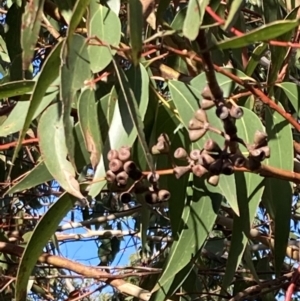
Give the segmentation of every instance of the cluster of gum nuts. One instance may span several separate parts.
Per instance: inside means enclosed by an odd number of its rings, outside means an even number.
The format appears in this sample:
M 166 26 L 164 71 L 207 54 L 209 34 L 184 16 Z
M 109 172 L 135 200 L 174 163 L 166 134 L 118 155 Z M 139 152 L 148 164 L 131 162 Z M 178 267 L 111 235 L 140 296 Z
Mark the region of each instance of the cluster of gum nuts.
M 132 199 L 132 193 L 139 194 L 143 194 L 145 201 L 150 204 L 154 204 L 159 202 L 168 201 L 170 197 L 169 191 L 159 188 L 158 180 L 160 179 L 158 174 L 149 173 L 146 178 L 133 160 L 131 160 L 131 148 L 127 146 L 123 146 L 118 150 L 110 150 L 107 155 L 107 158 L 109 162 L 109 168 L 106 173 L 106 179 L 111 188 L 112 191 L 122 191 L 119 194 L 119 200 L 123 203 L 129 203 Z

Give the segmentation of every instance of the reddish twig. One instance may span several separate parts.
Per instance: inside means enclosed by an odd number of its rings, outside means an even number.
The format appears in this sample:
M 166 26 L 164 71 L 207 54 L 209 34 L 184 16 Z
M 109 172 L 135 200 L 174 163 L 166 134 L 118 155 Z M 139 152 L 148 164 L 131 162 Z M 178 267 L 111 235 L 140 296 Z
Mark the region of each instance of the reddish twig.
M 5 143 L 7 144 L 0 145 L 0 150 L 7 150 L 16 146 L 18 142 L 16 140 L 15 142 Z M 23 141 L 22 142 L 23 147 L 25 145 L 26 145 L 38 143 L 38 138 L 29 138 L 31 139 L 27 139 Z
M 261 91 L 239 77 L 217 65 L 213 64 L 214 70 L 226 76 L 231 79 L 238 84 L 245 87 L 249 91 L 260 99 L 263 103 L 267 105 L 278 113 L 290 123 L 296 130 L 300 132 L 300 124 L 294 119 L 293 119 L 292 115 L 288 113 L 283 109 L 274 101 L 272 100 Z M 197 61 L 203 64 L 203 60 L 197 55 L 193 52 L 188 52 L 182 51 L 166 45 L 160 46 L 169 51 L 177 54 L 184 57 L 188 57 L 193 60 Z
M 297 283 L 299 279 L 300 273 L 299 275 L 299 270 L 300 268 L 298 268 L 298 269 L 294 271 L 293 276 L 291 279 L 290 283 L 286 291 L 285 301 L 290 301 L 292 300 L 292 296 L 295 290 Z
M 281 41 L 269 40 L 268 43 L 273 46 L 287 47 L 296 48 L 300 48 L 300 44 L 299 43 L 285 42 Z M 220 25 L 224 25 L 225 24 L 225 20 L 224 20 L 213 11 L 211 7 L 207 6 L 206 8 L 206 12 Z M 230 32 L 237 36 L 242 36 L 245 34 L 233 27 L 231 27 L 230 30 Z

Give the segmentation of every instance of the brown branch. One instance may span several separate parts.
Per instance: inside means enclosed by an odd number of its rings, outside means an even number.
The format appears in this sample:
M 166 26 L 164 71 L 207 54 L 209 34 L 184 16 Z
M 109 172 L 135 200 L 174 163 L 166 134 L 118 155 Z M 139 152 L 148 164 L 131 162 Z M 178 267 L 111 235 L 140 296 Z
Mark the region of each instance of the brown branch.
M 16 141 L 17 142 L 12 142 L 1 145 L 0 146 L 0 151 L 3 150 L 7 150 L 11 148 L 16 146 L 18 142 Z M 26 145 L 38 143 L 38 138 L 29 138 L 31 139 L 27 139 L 23 141 L 22 142 L 23 147 L 25 145 Z
M 256 88 L 247 82 L 235 75 L 219 66 L 214 64 L 214 70 L 226 76 L 231 79 L 238 84 L 245 87 L 249 91 L 256 96 L 265 104 L 278 113 L 288 121 L 296 130 L 300 132 L 300 124 L 293 118 L 291 114 L 288 113 L 284 110 L 274 101 L 264 94 L 260 89 Z M 188 57 L 203 64 L 203 60 L 193 52 L 185 52 L 166 45 L 161 45 L 160 47 L 184 57 Z
M 67 269 L 85 277 L 97 279 L 106 283 L 114 287 L 122 293 L 126 295 L 132 296 L 137 298 L 143 301 L 148 301 L 150 297 L 150 292 L 130 283 L 127 282 L 120 278 L 124 275 L 112 275 L 106 272 L 101 270 L 94 267 L 86 266 L 77 262 L 72 261 L 68 259 L 46 253 L 43 253 L 38 259 L 39 262 L 54 266 L 58 268 Z M 0 242 L 0 250 L 1 252 L 20 257 L 23 255 L 24 248 L 10 243 Z

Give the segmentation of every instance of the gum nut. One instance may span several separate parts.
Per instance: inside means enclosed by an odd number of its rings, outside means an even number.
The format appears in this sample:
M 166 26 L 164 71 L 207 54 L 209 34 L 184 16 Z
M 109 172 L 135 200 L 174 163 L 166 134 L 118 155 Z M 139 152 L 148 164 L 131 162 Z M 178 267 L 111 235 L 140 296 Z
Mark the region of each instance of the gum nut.
M 192 167 L 192 171 L 195 176 L 200 177 L 201 177 L 207 173 L 208 171 L 204 166 L 198 164 L 196 165 L 195 165 Z
M 109 164 L 109 169 L 115 173 L 118 173 L 123 167 L 123 163 L 118 159 L 114 159 L 110 161 Z
M 204 110 L 208 110 L 213 107 L 215 106 L 215 102 L 212 100 L 206 99 L 202 99 L 201 104 L 201 108 Z
M 116 177 L 116 175 L 110 170 L 109 169 L 106 173 L 106 178 L 107 182 L 112 183 L 115 181 Z
M 142 172 L 137 168 L 136 164 L 132 161 L 126 161 L 128 162 L 124 163 L 124 170 L 128 175 L 131 179 L 135 180 L 139 180 L 142 176 Z
M 159 153 L 163 154 L 161 153 L 168 153 L 170 149 L 169 146 L 169 144 L 163 141 L 158 141 L 156 145 L 156 147 L 159 152 Z
M 244 156 L 240 154 L 232 154 L 234 155 L 230 155 L 230 158 L 229 156 L 231 162 L 232 162 L 235 167 L 243 167 L 245 164 L 246 160 Z
M 230 175 L 234 173 L 234 169 L 232 163 L 231 163 L 227 161 L 223 163 L 222 170 L 222 174 L 226 175 Z
M 260 148 L 258 149 L 250 150 L 249 152 L 251 157 L 252 157 L 260 161 L 263 161 L 265 159 L 265 155 L 264 151 Z
M 207 181 L 208 183 L 213 186 L 217 186 L 219 182 L 220 176 L 218 175 L 213 175 L 211 176 L 207 179 Z
M 239 106 L 232 106 L 229 112 L 231 117 L 235 119 L 240 119 L 243 115 L 244 114 L 243 109 Z
M 205 129 L 202 129 L 198 130 L 190 130 L 189 133 L 189 139 L 193 142 L 197 141 L 202 138 L 205 134 L 207 130 Z
M 208 85 L 206 85 L 201 93 L 201 95 L 204 99 L 213 100 L 213 96 L 210 89 Z
M 174 157 L 177 159 L 187 159 L 188 155 L 185 149 L 181 147 L 180 147 L 176 149 L 174 153 Z
M 256 146 L 256 148 L 263 146 L 266 146 L 267 144 L 267 134 L 262 131 L 258 130 L 257 129 L 254 135 L 253 142 Z
M 154 204 L 158 202 L 158 196 L 156 192 L 147 191 L 149 192 L 145 193 L 145 201 L 149 204 Z
M 119 150 L 118 158 L 122 161 L 125 162 L 129 160 L 131 156 L 130 148 L 126 147 L 121 147 Z
M 132 198 L 131 194 L 127 192 L 124 192 L 119 195 L 119 200 L 123 203 L 127 204 L 128 203 L 132 200 Z
M 212 157 L 212 156 L 207 153 L 202 152 L 201 154 L 202 162 L 203 166 L 208 168 L 208 166 L 209 166 L 216 161 L 216 159 Z
M 211 164 L 210 165 L 208 170 L 213 174 L 216 175 L 220 174 L 222 170 L 223 164 L 223 160 L 221 159 L 217 159 L 216 161 Z
M 162 141 L 169 144 L 170 142 L 170 140 L 167 134 L 165 133 L 163 133 L 158 137 L 157 142 Z
M 259 149 L 264 152 L 265 158 L 270 158 L 270 147 L 268 146 L 264 146 Z
M 184 174 L 188 173 L 191 169 L 191 166 L 187 165 L 189 166 L 176 166 L 173 170 L 173 172 L 176 178 L 177 179 L 181 178 Z
M 158 199 L 161 201 L 167 201 L 169 200 L 171 195 L 169 191 L 164 189 L 160 190 L 159 189 L 158 195 Z
M 229 111 L 227 107 L 224 104 L 220 104 L 216 109 L 216 113 L 217 117 L 221 119 L 222 120 L 226 119 L 229 115 Z
M 190 158 L 195 161 L 196 161 L 200 158 L 201 152 L 199 149 L 195 149 L 194 151 L 193 149 L 190 153 Z
M 160 176 L 158 175 L 160 174 L 154 173 L 156 174 L 150 173 L 147 175 L 147 180 L 152 184 L 158 182 Z
M 116 177 L 116 179 L 117 183 L 123 186 L 127 184 L 129 176 L 128 175 L 125 171 L 121 171 L 123 172 L 118 173 Z
M 257 159 L 253 157 L 249 157 L 247 161 L 246 160 L 246 164 L 247 168 L 251 170 L 252 171 L 257 170 L 259 169 L 261 165 L 260 160 Z
M 111 161 L 114 159 L 118 159 L 118 156 L 119 154 L 117 150 L 110 150 L 107 154 L 107 158 L 110 162 Z
M 197 119 L 199 121 L 205 123 L 203 122 L 208 122 L 207 116 L 206 112 L 202 109 L 198 109 L 194 114 L 195 119 Z
M 221 148 L 219 146 L 214 140 L 210 139 L 208 139 L 205 143 L 203 148 L 207 151 L 216 152 L 221 152 Z
M 189 122 L 188 126 L 189 130 L 198 130 L 203 128 L 203 122 L 200 121 L 195 118 L 192 118 Z

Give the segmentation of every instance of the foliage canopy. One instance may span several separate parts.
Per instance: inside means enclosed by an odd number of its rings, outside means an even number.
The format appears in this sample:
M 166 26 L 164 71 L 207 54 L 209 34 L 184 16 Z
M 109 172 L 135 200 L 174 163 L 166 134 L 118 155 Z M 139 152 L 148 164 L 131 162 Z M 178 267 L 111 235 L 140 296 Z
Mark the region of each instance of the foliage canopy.
M 1 233 L 0 238 L 1 296 L 2 300 L 132 300 L 156 301 L 170 300 L 273 300 L 284 294 L 287 301 L 297 294 L 300 269 L 293 267 L 299 262 L 298 225 L 299 216 L 298 187 L 300 181 L 299 94 L 300 78 L 299 55 L 300 41 L 298 1 L 264 0 L 190 1 L 150 0 L 68 0 L 1 1 L 0 62 L 0 137 Z M 95 241 L 100 262 L 98 268 L 67 259 L 60 251 L 60 245 L 89 238 Z M 126 267 L 116 267 L 114 259 L 122 253 L 122 245 L 128 246 L 129 240 L 135 243 L 138 250 Z M 114 289 L 110 295 L 104 292 L 108 286 Z

